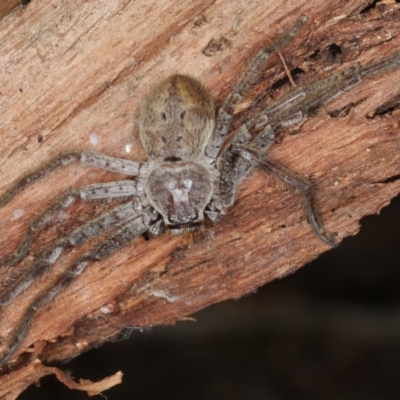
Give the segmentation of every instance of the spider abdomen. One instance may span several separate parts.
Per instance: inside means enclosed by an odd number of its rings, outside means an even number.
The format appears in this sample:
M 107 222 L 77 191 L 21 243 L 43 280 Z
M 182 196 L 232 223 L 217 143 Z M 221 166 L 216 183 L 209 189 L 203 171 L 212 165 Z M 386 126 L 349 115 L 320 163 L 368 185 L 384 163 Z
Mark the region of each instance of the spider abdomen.
M 215 108 L 211 97 L 202 84 L 192 77 L 181 75 L 173 75 L 161 83 L 146 100 L 141 110 L 140 127 L 140 137 L 149 158 L 154 161 L 161 162 L 173 160 L 194 161 L 201 158 L 214 130 L 215 122 Z

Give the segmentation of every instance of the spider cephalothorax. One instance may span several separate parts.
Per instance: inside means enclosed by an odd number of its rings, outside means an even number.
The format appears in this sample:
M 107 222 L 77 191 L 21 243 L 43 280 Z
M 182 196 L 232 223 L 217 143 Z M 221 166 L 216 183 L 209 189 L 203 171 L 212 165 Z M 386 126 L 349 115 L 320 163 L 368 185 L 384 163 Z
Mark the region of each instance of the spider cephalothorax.
M 148 158 L 143 164 L 128 160 L 110 157 L 97 153 L 77 151 L 61 155 L 22 179 L 0 197 L 0 208 L 8 203 L 27 185 L 46 175 L 56 168 L 75 161 L 125 175 L 129 179 L 91 185 L 69 191 L 48 208 L 31 223 L 16 251 L 8 255 L 0 254 L 0 266 L 13 265 L 25 259 L 36 234 L 50 224 L 54 217 L 79 198 L 83 200 L 127 198 L 127 201 L 109 210 L 50 243 L 33 255 L 33 260 L 17 279 L 9 284 L 0 294 L 0 307 L 5 308 L 36 279 L 52 267 L 66 249 L 79 246 L 91 239 L 104 234 L 103 239 L 91 250 L 75 259 L 49 289 L 44 290 L 32 302 L 8 339 L 0 356 L 0 365 L 4 364 L 16 351 L 28 332 L 35 314 L 79 276 L 91 262 L 103 259 L 141 235 L 157 236 L 167 229 L 175 233 L 197 230 L 206 216 L 214 221 L 233 204 L 238 185 L 254 167 L 259 167 L 300 191 L 303 195 L 308 219 L 318 238 L 331 246 L 336 246 L 335 236 L 325 230 L 318 213 L 311 184 L 306 180 L 265 155 L 281 127 L 300 121 L 310 110 L 334 98 L 344 90 L 355 85 L 365 76 L 400 66 L 400 52 L 383 62 L 363 67 L 358 64 L 336 72 L 305 87 L 298 88 L 274 102 L 239 128 L 230 141 L 224 140 L 230 131 L 234 108 L 259 77 L 259 73 L 272 53 L 289 43 L 307 19 L 303 16 L 284 34 L 257 55 L 220 108 L 216 110 L 211 96 L 195 78 L 182 75 L 173 75 L 158 85 L 144 103 L 141 112 L 139 133 Z

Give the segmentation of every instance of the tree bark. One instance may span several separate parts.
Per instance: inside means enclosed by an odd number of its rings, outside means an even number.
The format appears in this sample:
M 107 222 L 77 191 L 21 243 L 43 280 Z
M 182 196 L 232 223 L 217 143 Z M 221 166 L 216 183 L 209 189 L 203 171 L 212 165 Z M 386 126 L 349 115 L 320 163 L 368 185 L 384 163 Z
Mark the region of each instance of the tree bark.
M 17 8 L 0 22 L 0 96 L 1 100 L 0 187 L 3 194 L 21 177 L 63 152 L 85 150 L 141 161 L 146 159 L 138 134 L 139 104 L 159 81 L 174 73 L 190 74 L 201 80 L 220 104 L 238 79 L 252 57 L 304 13 L 310 18 L 299 35 L 281 53 L 289 69 L 300 68 L 295 76 L 302 85 L 359 61 L 363 65 L 385 59 L 400 48 L 399 5 L 387 0 L 368 8 L 368 1 L 316 0 L 259 3 L 249 0 L 245 5 L 224 1 L 84 1 L 34 1 L 24 8 Z M 210 305 L 228 299 L 237 299 L 270 281 L 293 272 L 330 248 L 316 238 L 306 220 L 300 195 L 274 183 L 259 171 L 255 171 L 242 185 L 235 204 L 228 214 L 217 225 L 207 224 L 199 234 L 174 236 L 167 233 L 151 240 L 138 239 L 118 253 L 92 265 L 46 309 L 39 312 L 28 335 L 12 360 L 13 368 L 3 367 L 0 377 L 0 398 L 13 399 L 38 378 L 57 371 L 41 363 L 67 360 L 114 337 L 125 327 L 143 328 L 173 324 Z M 400 192 L 400 72 L 399 68 L 368 78 L 296 126 L 283 131 L 269 155 L 314 182 L 319 206 L 327 229 L 336 232 L 339 241 L 358 232 L 360 218 L 378 212 Z M 0 211 L 0 254 L 11 254 L 31 220 L 67 189 L 90 183 L 114 180 L 119 176 L 74 164 L 51 174 L 28 188 Z M 238 111 L 235 125 L 236 129 L 259 107 L 290 89 L 290 83 L 268 87 L 286 76 L 279 56 L 271 58 L 262 77 Z M 70 261 L 94 243 L 64 256 L 51 272 L 41 278 L 0 315 L 0 333 L 5 343 L 32 299 L 52 282 Z M 68 209 L 67 224 L 57 223 L 36 241 L 32 254 L 46 242 L 100 211 L 101 203 L 91 206 L 79 204 Z M 4 288 L 28 262 L 19 267 L 0 269 L 0 282 Z M 83 386 L 79 388 L 92 393 L 106 389 Z

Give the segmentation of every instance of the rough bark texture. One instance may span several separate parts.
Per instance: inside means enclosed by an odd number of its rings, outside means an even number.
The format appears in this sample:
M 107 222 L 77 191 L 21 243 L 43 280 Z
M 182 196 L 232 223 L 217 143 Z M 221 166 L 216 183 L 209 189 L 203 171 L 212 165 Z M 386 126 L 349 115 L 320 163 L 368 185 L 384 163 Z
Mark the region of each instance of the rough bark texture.
M 385 58 L 400 48 L 399 4 L 383 0 L 370 9 L 367 1 L 312 0 L 279 2 L 176 1 L 52 1 L 34 1 L 6 16 L 0 23 L 0 110 L 0 188 L 3 193 L 20 177 L 62 152 L 84 149 L 141 161 L 146 159 L 137 134 L 137 124 L 140 102 L 157 82 L 173 73 L 187 73 L 199 78 L 220 102 L 232 87 L 251 58 L 281 30 L 286 29 L 304 12 L 310 20 L 296 39 L 282 53 L 289 68 L 299 67 L 306 72 L 297 78 L 304 84 L 330 73 L 336 68 L 357 62 L 366 63 Z M 28 336 L 12 360 L 14 368 L 3 367 L 0 378 L 0 398 L 12 399 L 38 378 L 55 371 L 40 363 L 69 359 L 114 337 L 125 327 L 146 328 L 177 323 L 210 304 L 241 296 L 274 279 L 293 272 L 329 248 L 315 237 L 305 218 L 300 195 L 270 181 L 257 170 L 242 186 L 235 205 L 222 222 L 193 236 L 165 234 L 149 241 L 138 239 L 125 249 L 101 262 L 94 264 L 47 308 L 39 313 Z M 367 79 L 295 128 L 283 132 L 270 155 L 304 176 L 312 176 L 326 228 L 337 233 L 339 240 L 358 232 L 360 218 L 376 213 L 400 192 L 400 85 L 400 69 Z M 0 253 L 5 254 L 12 252 L 30 220 L 68 188 L 90 183 L 115 179 L 116 175 L 72 165 L 47 177 L 26 190 L 0 211 Z M 6 339 L 31 300 L 76 256 L 76 252 L 64 257 L 49 274 L 39 280 L 1 314 L 0 335 Z M 271 82 L 285 76 L 281 61 L 274 57 L 247 102 L 238 113 L 236 127 L 252 113 L 251 104 L 261 105 L 269 99 L 261 97 Z M 74 222 L 58 225 L 41 236 L 33 250 L 71 227 Z M 69 211 L 71 216 L 87 219 L 100 209 L 79 204 Z M 0 281 L 4 287 L 19 269 L 2 268 Z M 269 92 L 275 97 L 290 87 L 286 85 Z

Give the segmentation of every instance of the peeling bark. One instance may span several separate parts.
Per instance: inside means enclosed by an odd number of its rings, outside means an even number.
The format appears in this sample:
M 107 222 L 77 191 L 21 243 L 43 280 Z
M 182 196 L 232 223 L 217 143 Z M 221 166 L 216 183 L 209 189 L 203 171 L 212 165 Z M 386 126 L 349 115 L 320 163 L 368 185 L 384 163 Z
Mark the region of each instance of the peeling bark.
M 0 190 L 5 192 L 19 178 L 62 152 L 83 149 L 140 161 L 146 159 L 137 134 L 137 123 L 140 102 L 161 79 L 178 72 L 193 75 L 203 81 L 219 103 L 226 96 L 253 55 L 303 13 L 309 15 L 309 21 L 294 42 L 281 52 L 286 63 L 301 86 L 342 67 L 358 62 L 366 64 L 383 59 L 400 48 L 399 6 L 387 0 L 367 9 L 368 1 L 323 1 L 318 0 L 278 2 L 265 5 L 250 0 L 243 9 L 230 2 L 203 1 L 150 3 L 145 1 L 32 2 L 26 7 L 16 9 L 0 22 L 1 109 Z M 2 368 L 0 378 L 0 397 L 11 399 L 41 376 L 56 372 L 40 363 L 67 360 L 115 336 L 125 327 L 142 328 L 173 324 L 210 305 L 227 299 L 238 298 L 272 280 L 293 272 L 330 248 L 315 237 L 305 218 L 300 195 L 273 183 L 257 170 L 242 186 L 235 205 L 220 223 L 214 226 L 208 225 L 199 234 L 176 236 L 165 234 L 149 241 L 138 239 L 125 249 L 101 262 L 94 264 L 47 308 L 39 313 L 28 336 L 13 359 L 13 369 Z M 376 213 L 400 192 L 400 86 L 400 69 L 368 78 L 297 126 L 283 132 L 270 155 L 304 176 L 311 177 L 315 184 L 318 201 L 327 228 L 338 233 L 338 240 L 358 232 L 360 218 Z M 72 165 L 47 177 L 26 190 L 0 211 L 0 253 L 5 254 L 12 252 L 32 218 L 68 188 L 115 179 L 116 175 Z M 280 58 L 275 56 L 237 114 L 236 128 L 264 103 L 290 89 Z M 40 279 L 1 314 L 1 336 L 6 339 L 31 300 L 52 281 L 77 253 L 66 255 L 51 273 Z M 68 223 L 58 225 L 42 234 L 35 248 L 76 224 L 100 211 L 101 203 L 89 207 L 79 204 L 70 209 Z M 1 268 L 0 279 L 2 287 L 20 270 Z M 268 90 L 273 81 L 283 83 Z M 210 51 L 210 43 L 221 43 Z M 84 252 L 92 242 L 78 251 Z

